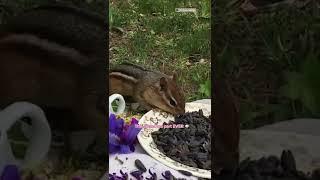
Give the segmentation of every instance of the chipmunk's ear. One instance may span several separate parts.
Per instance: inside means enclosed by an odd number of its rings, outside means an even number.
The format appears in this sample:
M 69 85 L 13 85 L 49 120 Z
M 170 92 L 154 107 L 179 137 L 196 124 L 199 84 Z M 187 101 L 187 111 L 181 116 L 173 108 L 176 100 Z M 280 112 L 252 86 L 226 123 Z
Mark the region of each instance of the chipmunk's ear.
M 177 79 L 177 75 L 175 71 L 172 76 L 170 76 L 173 81 L 176 81 Z
M 160 90 L 163 91 L 167 89 L 167 79 L 165 77 L 161 77 L 160 80 Z

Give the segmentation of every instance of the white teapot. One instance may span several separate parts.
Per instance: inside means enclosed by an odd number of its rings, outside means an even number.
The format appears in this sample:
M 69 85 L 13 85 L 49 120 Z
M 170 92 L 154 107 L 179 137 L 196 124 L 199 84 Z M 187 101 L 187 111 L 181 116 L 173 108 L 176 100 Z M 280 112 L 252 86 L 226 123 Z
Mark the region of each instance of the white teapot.
M 113 95 L 109 96 L 109 116 L 111 112 L 112 113 L 116 115 L 122 114 L 124 112 L 125 108 L 125 101 L 122 95 L 118 94 L 111 94 Z M 114 112 L 112 105 L 112 104 L 115 100 L 118 106 L 117 110 Z
M 48 153 L 51 142 L 51 130 L 44 113 L 41 108 L 33 104 L 26 102 L 17 102 L 10 105 L 1 111 L 0 112 L 0 175 L 2 174 L 5 166 L 8 165 L 15 165 L 22 169 L 27 168 L 32 168 L 43 160 Z M 29 139 L 29 143 L 25 154 L 24 159 L 17 159 L 12 152 L 12 148 L 9 142 L 7 135 L 8 130 L 18 121 L 23 117 L 28 117 L 32 120 L 32 124 L 30 125 L 21 121 L 22 124 L 21 129 L 25 137 Z

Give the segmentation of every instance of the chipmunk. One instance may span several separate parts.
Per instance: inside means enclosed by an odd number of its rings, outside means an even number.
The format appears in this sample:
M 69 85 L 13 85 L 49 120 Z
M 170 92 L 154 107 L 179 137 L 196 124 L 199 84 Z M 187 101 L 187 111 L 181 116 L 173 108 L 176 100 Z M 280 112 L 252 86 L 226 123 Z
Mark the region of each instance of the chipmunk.
M 0 82 L 1 86 L 0 91 L 0 106 L 2 108 L 16 101 L 27 101 L 42 107 L 49 107 L 65 109 L 70 109 L 73 113 L 76 119 L 71 124 L 80 128 L 87 129 L 95 129 L 100 138 L 105 141 L 107 130 L 107 100 L 106 87 L 107 85 L 105 81 L 107 72 L 106 41 L 106 29 L 108 26 L 103 17 L 88 12 L 74 7 L 69 7 L 58 5 L 49 5 L 30 9 L 14 17 L 9 18 L 5 23 L 0 25 Z
M 185 102 L 184 95 L 179 87 L 176 82 L 176 75 L 174 74 L 171 76 L 164 74 L 160 72 L 148 70 L 140 66 L 128 63 L 124 63 L 114 67 L 109 73 L 109 95 L 114 93 L 118 93 L 124 96 L 130 96 L 134 98 L 137 102 L 147 109 L 157 108 L 173 114 L 174 115 L 181 114 L 185 112 Z

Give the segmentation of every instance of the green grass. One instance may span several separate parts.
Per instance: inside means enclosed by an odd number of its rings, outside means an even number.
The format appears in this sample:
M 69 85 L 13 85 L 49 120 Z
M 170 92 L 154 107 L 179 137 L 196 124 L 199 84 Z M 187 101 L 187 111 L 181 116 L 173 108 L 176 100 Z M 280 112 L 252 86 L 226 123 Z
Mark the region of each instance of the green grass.
M 111 2 L 109 15 L 111 32 L 111 43 L 110 60 L 112 64 L 120 63 L 126 61 L 142 65 L 148 68 L 161 71 L 167 74 L 177 73 L 179 83 L 186 95 L 188 101 L 204 98 L 210 98 L 208 82 L 210 77 L 210 61 L 211 57 L 210 50 L 210 0 L 194 1 L 150 1 L 134 0 L 136 1 Z M 181 13 L 175 12 L 175 8 L 180 8 L 183 7 L 193 7 L 198 9 L 197 14 L 191 13 Z M 124 33 L 120 34 L 112 30 L 115 28 L 122 28 Z
M 316 4 L 316 1 L 311 2 L 306 8 L 300 9 L 288 6 L 274 9 L 271 12 L 259 14 L 252 17 L 244 17 L 238 10 L 238 6 L 231 6 L 227 7 L 225 2 L 219 0 L 217 10 L 218 14 L 215 18 L 213 45 L 215 48 L 214 57 L 217 61 L 217 70 L 220 76 L 224 76 L 230 84 L 236 97 L 236 101 L 240 108 L 241 122 L 242 128 L 253 128 L 258 126 L 292 118 L 307 117 L 320 118 L 320 113 L 319 84 L 320 74 L 314 69 L 320 69 L 319 65 L 320 55 L 319 51 L 320 29 L 320 11 Z

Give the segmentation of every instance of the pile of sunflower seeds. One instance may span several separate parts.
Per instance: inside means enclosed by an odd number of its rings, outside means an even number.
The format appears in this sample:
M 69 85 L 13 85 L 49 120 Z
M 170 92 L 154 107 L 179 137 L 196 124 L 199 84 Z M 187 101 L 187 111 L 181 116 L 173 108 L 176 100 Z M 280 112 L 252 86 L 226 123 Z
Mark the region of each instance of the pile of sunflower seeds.
M 202 110 L 192 112 L 188 112 L 182 115 L 176 116 L 174 121 L 170 121 L 169 123 L 164 123 L 162 128 L 152 133 L 152 137 L 155 143 L 160 151 L 170 158 L 176 161 L 189 166 L 207 170 L 211 169 L 211 116 L 208 117 L 204 116 Z
M 266 180 L 264 179 L 271 180 L 320 180 L 320 167 L 312 172 L 307 174 L 301 171 L 297 170 L 295 160 L 293 155 L 290 150 L 284 150 L 282 153 L 280 159 L 276 156 L 272 156 L 264 157 L 258 160 L 251 160 L 248 158 L 242 161 L 239 165 L 236 171 L 230 172 L 232 171 L 223 171 L 218 175 L 214 176 L 216 180 Z

